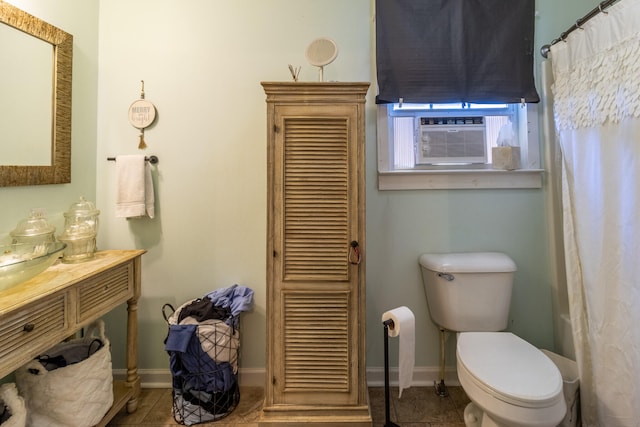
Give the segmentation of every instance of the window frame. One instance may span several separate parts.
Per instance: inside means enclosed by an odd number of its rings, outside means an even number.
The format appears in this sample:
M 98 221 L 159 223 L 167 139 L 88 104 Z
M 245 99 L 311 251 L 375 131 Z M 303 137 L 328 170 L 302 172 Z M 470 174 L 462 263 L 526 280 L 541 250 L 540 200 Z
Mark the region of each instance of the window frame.
M 537 104 L 528 103 L 526 114 L 526 131 L 520 134 L 521 144 L 524 153 L 522 157 L 523 163 L 521 169 L 511 170 L 492 169 L 491 164 L 483 164 L 452 166 L 422 166 L 412 169 L 394 169 L 393 162 L 393 137 L 389 124 L 390 118 L 386 104 L 377 104 L 377 147 L 378 161 L 377 170 L 379 190 L 451 189 L 491 189 L 514 188 L 542 188 L 542 174 L 539 137 L 538 110 Z

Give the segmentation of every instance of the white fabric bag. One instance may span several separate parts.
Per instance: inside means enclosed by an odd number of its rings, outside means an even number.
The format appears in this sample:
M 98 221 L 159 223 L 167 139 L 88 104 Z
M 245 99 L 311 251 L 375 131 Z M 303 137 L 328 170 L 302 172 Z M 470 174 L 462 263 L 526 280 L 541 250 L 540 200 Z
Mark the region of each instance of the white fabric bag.
M 25 400 L 27 411 L 27 426 L 40 427 L 90 427 L 98 424 L 113 404 L 113 383 L 110 344 L 104 333 L 104 322 L 101 320 L 89 326 L 85 337 L 60 343 L 47 352 L 50 361 L 62 354 L 71 364 L 48 371 L 44 364 L 38 360 L 30 361 L 16 371 L 16 382 L 20 393 Z M 102 347 L 91 354 L 93 346 L 97 344 L 96 340 L 102 341 Z M 73 359 L 78 358 L 78 349 L 83 349 L 83 360 L 77 362 Z M 99 335 L 94 335 L 97 328 Z
M 5 427 L 25 427 L 26 423 L 26 410 L 23 398 L 19 396 L 15 383 L 7 383 L 0 386 L 0 406 L 3 406 L 10 416 L 4 421 L 0 423 L 0 426 Z

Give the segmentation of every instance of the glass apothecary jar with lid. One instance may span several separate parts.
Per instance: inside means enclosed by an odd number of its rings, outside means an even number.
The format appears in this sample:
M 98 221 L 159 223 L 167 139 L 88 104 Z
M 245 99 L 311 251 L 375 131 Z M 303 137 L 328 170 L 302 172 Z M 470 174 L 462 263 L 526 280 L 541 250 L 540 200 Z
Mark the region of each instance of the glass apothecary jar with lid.
M 72 204 L 67 212 L 64 213 L 65 221 L 65 227 L 64 232 L 57 238 L 68 245 L 64 252 L 62 261 L 66 263 L 73 263 L 85 261 L 93 258 L 96 250 L 96 241 L 99 225 L 99 211 L 92 202 L 88 201 L 82 196 L 78 201 Z
M 67 226 L 64 231 L 58 238 L 62 242 L 68 244 L 63 253 L 62 262 L 67 263 L 73 263 L 82 262 L 91 259 L 95 256 L 96 242 L 96 235 L 93 231 L 91 225 L 76 218 L 75 221 Z
M 96 207 L 94 203 L 86 200 L 85 198 L 81 196 L 78 201 L 72 204 L 67 212 L 64 213 L 65 221 L 65 229 L 77 222 L 83 222 L 90 226 L 94 233 L 97 235 L 99 226 L 99 217 L 100 211 Z
M 56 241 L 54 234 L 56 228 L 50 224 L 46 216 L 45 210 L 41 208 L 32 208 L 29 217 L 20 221 L 17 225 L 15 229 L 10 232 L 10 236 L 12 237 L 12 243 L 20 243 L 36 245 L 43 243 L 51 243 Z

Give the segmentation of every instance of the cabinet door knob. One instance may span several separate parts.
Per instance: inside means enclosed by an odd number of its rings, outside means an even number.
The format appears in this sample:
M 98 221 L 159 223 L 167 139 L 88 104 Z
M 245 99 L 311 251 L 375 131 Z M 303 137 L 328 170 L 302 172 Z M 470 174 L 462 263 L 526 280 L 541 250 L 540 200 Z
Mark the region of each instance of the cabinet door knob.
M 28 323 L 24 325 L 23 330 L 23 331 L 28 332 L 30 332 L 34 330 L 35 326 L 33 323 Z

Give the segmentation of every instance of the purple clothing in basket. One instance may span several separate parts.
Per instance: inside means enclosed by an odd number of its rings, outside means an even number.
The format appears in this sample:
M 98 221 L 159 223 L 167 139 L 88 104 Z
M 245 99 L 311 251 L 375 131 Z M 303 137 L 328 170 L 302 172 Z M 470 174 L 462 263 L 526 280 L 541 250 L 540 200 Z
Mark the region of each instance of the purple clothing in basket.
M 253 299 L 254 291 L 249 288 L 235 284 L 229 287 L 216 290 L 206 295 L 207 298 L 211 299 L 214 306 L 228 308 L 231 310 L 232 318 L 227 321 L 236 321 L 240 313 L 251 310 L 253 306 Z

